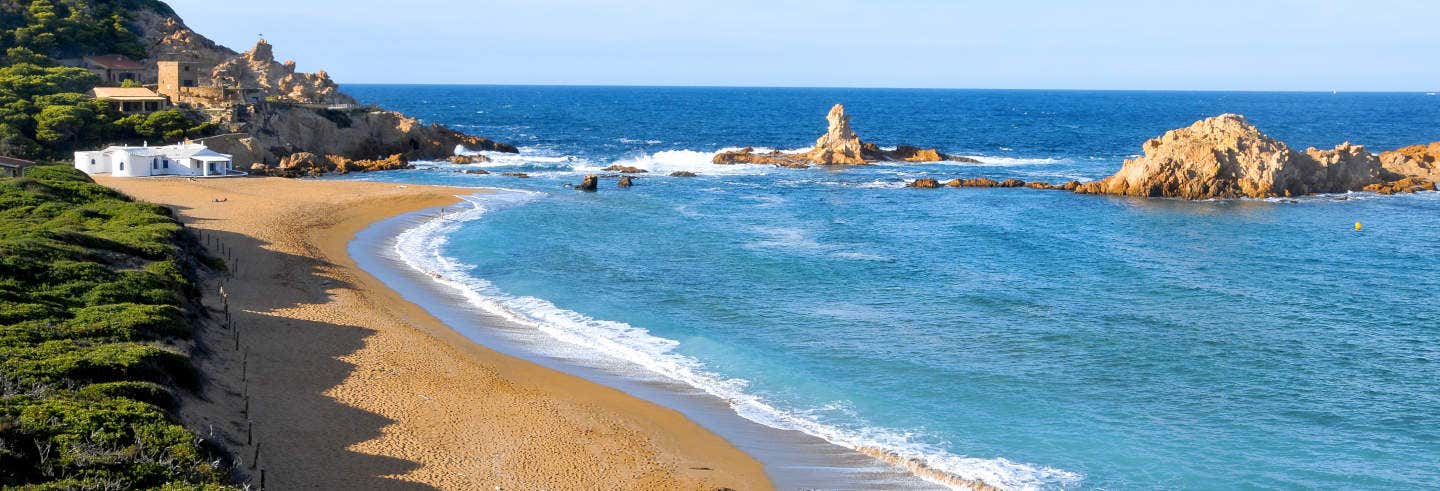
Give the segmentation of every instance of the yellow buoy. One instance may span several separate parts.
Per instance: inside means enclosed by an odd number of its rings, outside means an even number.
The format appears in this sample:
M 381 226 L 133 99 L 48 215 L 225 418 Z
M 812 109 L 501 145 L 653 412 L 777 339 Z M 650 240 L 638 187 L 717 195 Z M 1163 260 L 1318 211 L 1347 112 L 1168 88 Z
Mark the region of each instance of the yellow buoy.
M 1354 227 L 1356 231 L 1360 231 L 1362 230 L 1362 226 L 1361 222 L 1355 222 Z

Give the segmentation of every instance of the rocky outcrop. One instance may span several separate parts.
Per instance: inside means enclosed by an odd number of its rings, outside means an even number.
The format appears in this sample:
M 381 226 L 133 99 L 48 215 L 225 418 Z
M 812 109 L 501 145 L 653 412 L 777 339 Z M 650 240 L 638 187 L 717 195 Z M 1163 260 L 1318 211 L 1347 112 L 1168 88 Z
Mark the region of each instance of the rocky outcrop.
M 841 104 L 835 104 L 826 116 L 828 124 L 826 133 L 817 139 L 815 146 L 805 157 L 806 160 L 823 165 L 857 165 L 866 163 L 862 153 L 862 143 L 850 126 L 850 118 Z
M 647 170 L 631 166 L 625 166 L 617 164 L 613 164 L 601 170 L 624 173 L 646 173 Z
M 1437 191 L 1436 182 L 1426 178 L 1418 177 L 1407 177 L 1394 181 L 1368 185 L 1363 188 L 1364 191 L 1388 195 L 1392 194 L 1407 193 L 1412 193 L 1424 191 Z
M 232 154 L 238 167 L 257 168 L 263 173 L 279 169 L 280 160 L 293 153 L 305 152 L 363 162 L 398 154 L 405 160 L 439 160 L 454 156 L 458 148 L 516 153 L 514 146 L 454 131 L 439 125 L 427 125 L 396 112 L 353 106 L 356 100 L 342 93 L 324 71 L 305 73 L 297 71 L 294 61 L 276 62 L 271 45 L 262 40 L 246 53 L 237 53 L 189 29 L 170 9 L 136 8 L 136 27 L 150 57 L 144 63 L 152 68 L 157 60 L 189 61 L 209 72 L 210 80 L 198 76 L 197 83 L 203 86 L 220 85 L 245 96 L 214 101 L 226 111 L 209 111 L 214 121 L 222 126 L 227 135 L 204 141 L 215 151 Z
M 919 178 L 907 184 L 906 187 L 932 189 L 941 187 L 942 185 L 937 179 L 931 178 Z
M 1382 167 L 1392 176 L 1407 176 L 1424 178 L 1434 181 L 1440 181 L 1440 141 L 1426 145 L 1417 145 L 1405 147 L 1395 150 L 1381 153 L 1379 157 Z
M 723 151 L 714 156 L 711 163 L 724 165 L 747 164 L 772 165 L 791 168 L 807 168 L 813 165 L 863 165 L 881 161 L 899 161 L 914 162 L 953 161 L 978 162 L 972 159 L 947 155 L 934 149 L 926 149 L 905 145 L 897 146 L 895 150 L 887 151 L 872 143 L 863 142 L 850 126 L 850 119 L 843 105 L 835 104 L 827 115 L 827 132 L 819 138 L 811 150 L 800 153 L 789 153 L 774 151 L 757 154 L 752 146 L 733 151 Z
M 461 165 L 488 163 L 493 160 L 484 155 L 476 154 L 470 154 L 468 155 L 453 155 L 446 160 L 452 164 Z
M 670 177 L 695 177 L 699 176 L 696 173 L 688 171 L 678 171 L 670 173 Z
M 1356 190 L 1381 181 L 1380 161 L 1361 147 L 1345 143 L 1332 150 L 1309 149 L 1304 152 L 1294 151 L 1283 143 L 1265 135 L 1239 115 L 1226 114 L 1200 121 L 1187 128 L 1173 130 L 1144 144 L 1144 156 L 1126 161 L 1118 173 L 1101 180 L 1083 184 L 1075 190 L 1080 193 L 1182 198 L 1191 199 L 1288 196 Z
M 233 155 L 237 164 L 261 163 L 267 166 L 277 165 L 284 157 L 297 152 L 340 156 L 355 160 L 371 159 L 377 156 L 400 154 L 408 160 L 440 160 L 455 156 L 457 148 L 476 151 L 518 152 L 513 146 L 457 132 L 438 125 L 426 125 L 395 112 L 366 108 L 343 110 L 319 109 L 290 105 L 271 105 L 256 111 L 251 117 L 250 132 L 203 140 L 212 150 Z
M 633 176 L 623 175 L 618 178 L 617 186 L 624 188 L 627 188 L 632 186 L 634 182 Z
M 214 66 L 211 77 L 214 82 L 221 86 L 260 90 L 268 96 L 282 101 L 306 104 L 356 104 L 355 100 L 339 91 L 338 84 L 332 81 L 323 69 L 314 73 L 297 72 L 295 61 L 277 62 L 274 57 L 272 46 L 262 38 L 252 49 Z
M 599 176 L 594 174 L 585 176 L 580 184 L 574 185 L 574 189 L 582 191 L 595 192 L 598 188 L 598 182 Z
M 307 152 L 299 152 L 286 156 L 276 167 L 257 163 L 249 167 L 253 174 L 283 177 L 296 177 L 317 176 L 330 173 L 345 174 L 355 172 L 366 172 L 414 168 L 402 155 L 396 154 L 384 158 L 355 160 L 343 156 L 333 155 L 318 155 Z

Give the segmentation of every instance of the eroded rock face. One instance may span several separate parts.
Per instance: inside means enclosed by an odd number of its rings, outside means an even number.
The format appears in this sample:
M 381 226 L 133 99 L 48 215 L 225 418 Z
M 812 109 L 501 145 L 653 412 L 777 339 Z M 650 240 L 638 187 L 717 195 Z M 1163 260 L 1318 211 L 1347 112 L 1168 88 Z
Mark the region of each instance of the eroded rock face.
M 274 58 L 272 46 L 261 38 L 252 49 L 214 66 L 211 79 L 224 86 L 261 89 L 265 94 L 290 102 L 309 104 L 356 104 L 355 100 L 349 96 L 339 92 L 338 86 L 323 69 L 314 73 L 297 72 L 295 62 L 278 63 Z
M 343 111 L 326 110 L 295 106 L 275 105 L 256 112 L 252 117 L 251 132 L 204 140 L 212 150 L 232 155 L 236 163 L 243 166 L 255 163 L 274 166 L 292 153 L 306 152 L 318 155 L 336 155 L 355 160 L 371 159 L 378 155 L 402 154 L 407 160 L 444 160 L 454 156 L 458 148 L 477 151 L 519 152 L 514 146 L 457 132 L 438 125 L 425 125 L 414 119 L 395 112 L 361 108 Z M 469 156 L 468 161 L 475 162 L 480 156 Z
M 955 161 L 978 162 L 972 159 L 947 155 L 934 149 L 926 149 L 905 145 L 897 146 L 895 150 L 887 151 L 872 143 L 863 142 L 850 126 L 850 119 L 843 105 L 835 104 L 827 115 L 827 132 L 819 138 L 811 150 L 801 153 L 785 153 L 777 151 L 757 154 L 751 146 L 737 151 L 720 152 L 711 161 L 716 164 L 752 164 L 771 165 L 793 168 L 806 168 L 812 165 L 864 165 L 879 161 L 929 162 L 951 160 Z
M 1426 145 L 1417 145 L 1405 147 L 1395 150 L 1381 153 L 1379 157 L 1383 169 L 1394 176 L 1404 176 L 1419 177 L 1435 181 L 1440 181 L 1440 141 Z
M 827 132 L 817 140 L 815 145 L 805 159 L 823 165 L 857 165 L 867 163 L 862 155 L 862 143 L 850 126 L 850 118 L 841 104 L 836 104 L 831 109 L 826 117 L 828 123 Z
M 1191 127 L 1173 130 L 1144 144 L 1144 156 L 1126 161 L 1120 171 L 1110 177 L 1078 186 L 1076 192 L 1092 194 L 1108 194 L 1195 199 L 1287 196 L 1356 190 L 1380 181 L 1380 161 L 1359 146 L 1343 144 L 1332 150 L 1297 152 L 1280 142 L 1263 134 L 1240 115 L 1227 114 L 1195 122 Z
M 331 173 L 371 172 L 375 171 L 414 168 L 401 154 L 393 154 L 383 159 L 364 159 L 356 160 L 337 155 L 318 155 L 307 152 L 297 152 L 283 158 L 276 167 L 257 163 L 250 165 L 251 173 L 282 177 L 296 177 L 315 176 Z
M 633 184 L 634 177 L 626 175 L 623 175 L 618 178 L 617 186 L 622 187 L 631 187 Z

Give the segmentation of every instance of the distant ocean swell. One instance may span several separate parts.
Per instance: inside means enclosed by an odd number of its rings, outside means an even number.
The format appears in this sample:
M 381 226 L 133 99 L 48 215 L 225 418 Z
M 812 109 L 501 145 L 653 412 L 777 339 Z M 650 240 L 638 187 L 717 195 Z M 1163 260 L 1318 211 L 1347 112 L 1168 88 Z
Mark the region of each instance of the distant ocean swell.
M 745 390 L 748 382 L 711 373 L 700 360 L 674 352 L 679 342 L 650 334 L 646 329 L 619 322 L 596 319 L 557 306 L 541 298 L 509 295 L 485 280 L 468 274 L 469 266 L 442 254 L 449 235 L 460 227 L 461 222 L 476 220 L 492 211 L 518 205 L 543 197 L 545 193 L 517 190 L 501 190 L 497 193 L 463 197 L 473 208 L 423 222 L 397 236 L 394 251 L 409 267 L 460 293 L 473 306 L 523 326 L 533 328 L 580 351 L 601 355 L 699 389 L 725 401 L 742 417 L 778 429 L 800 431 L 901 467 L 928 481 L 958 489 L 968 486 L 964 481 L 979 481 L 1005 489 L 1033 489 L 1070 486 L 1079 482 L 1082 477 L 1072 472 L 1014 462 L 1001 458 L 984 459 L 955 455 L 933 445 L 915 441 L 903 431 L 865 426 L 854 429 L 826 423 L 808 415 L 811 411 L 782 409 Z

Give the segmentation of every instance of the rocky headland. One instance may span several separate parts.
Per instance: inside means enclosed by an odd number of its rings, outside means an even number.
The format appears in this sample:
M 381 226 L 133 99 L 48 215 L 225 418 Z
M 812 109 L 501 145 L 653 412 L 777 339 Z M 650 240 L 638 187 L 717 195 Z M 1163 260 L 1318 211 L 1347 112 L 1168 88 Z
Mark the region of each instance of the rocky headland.
M 224 134 L 203 141 L 213 150 L 233 155 L 236 166 L 256 173 L 290 176 L 333 172 L 377 170 L 395 165 L 331 165 L 336 162 L 386 162 L 420 160 L 444 160 L 457 155 L 457 149 L 517 153 L 515 146 L 463 133 L 435 124 L 426 124 L 397 112 L 359 105 L 322 70 L 311 73 L 299 72 L 295 61 L 277 61 L 272 46 L 263 39 L 245 53 L 238 53 L 191 30 L 173 13 L 167 9 L 136 11 L 136 24 L 150 56 L 143 64 L 152 68 L 160 61 L 180 61 L 197 70 L 195 89 L 186 89 L 179 104 L 204 114 L 225 129 Z M 311 157 L 289 158 L 304 153 Z
M 1439 174 L 1435 158 L 1440 155 L 1440 143 L 1408 147 L 1376 156 L 1361 146 L 1347 142 L 1326 150 L 1310 148 L 1300 152 L 1261 132 L 1241 115 L 1226 114 L 1199 121 L 1188 127 L 1170 131 L 1143 144 L 1143 156 L 1125 161 L 1119 172 L 1106 178 L 1085 183 L 1071 182 L 1059 185 L 1016 180 L 995 181 L 985 178 L 953 180 L 943 184 L 934 179 L 911 182 L 909 187 L 1023 187 L 1066 190 L 1084 194 L 1100 194 L 1191 199 L 1288 197 L 1324 193 L 1367 191 L 1387 194 L 1433 190 Z
M 715 164 L 727 165 L 746 164 L 771 165 L 790 168 L 807 168 L 813 165 L 864 165 L 885 161 L 922 162 L 949 161 L 978 162 L 972 159 L 944 154 L 935 149 L 925 149 L 901 144 L 894 150 L 885 150 L 873 143 L 863 142 L 850 126 L 850 119 L 843 105 L 835 104 L 826 116 L 828 124 L 826 133 L 817 140 L 815 146 L 807 152 L 791 153 L 776 151 L 757 153 L 753 147 L 719 153 L 711 160 Z

